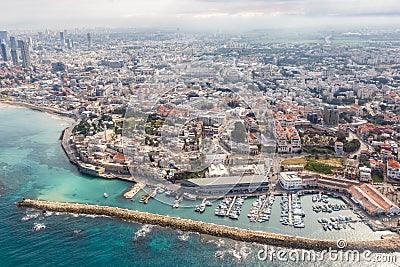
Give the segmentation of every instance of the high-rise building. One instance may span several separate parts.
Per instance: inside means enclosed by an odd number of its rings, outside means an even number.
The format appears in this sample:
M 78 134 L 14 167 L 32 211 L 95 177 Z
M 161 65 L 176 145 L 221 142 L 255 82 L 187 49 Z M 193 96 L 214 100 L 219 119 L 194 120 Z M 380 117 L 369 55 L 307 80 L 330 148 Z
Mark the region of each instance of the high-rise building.
M 29 48 L 27 44 L 24 40 L 18 40 L 18 45 L 21 51 L 22 62 L 22 66 L 25 68 L 29 67 L 31 65 L 30 56 Z
M 338 125 L 339 119 L 339 112 L 336 106 L 325 106 L 324 109 L 323 119 L 325 124 L 328 125 L 334 125 L 332 126 Z
M 14 65 L 18 65 L 18 58 L 17 49 L 17 45 L 15 37 L 11 36 L 10 37 L 10 42 L 11 54 L 11 58 Z
M 7 43 L 8 43 L 8 31 L 0 31 L 0 43 L 4 42 Z
M 64 32 L 61 32 L 59 33 L 60 37 L 61 45 L 64 46 L 65 42 L 65 37 Z
M 88 33 L 87 35 L 88 47 L 91 47 L 92 45 L 92 40 L 91 33 Z
M 7 48 L 7 45 L 5 43 L 1 43 L 1 45 L 0 45 L 2 57 L 5 62 L 10 60 L 9 59 Z
M 28 37 L 28 43 L 29 47 L 33 48 L 33 42 L 32 37 Z
M 68 49 L 72 49 L 73 47 L 73 43 L 72 39 L 67 39 L 66 41 Z

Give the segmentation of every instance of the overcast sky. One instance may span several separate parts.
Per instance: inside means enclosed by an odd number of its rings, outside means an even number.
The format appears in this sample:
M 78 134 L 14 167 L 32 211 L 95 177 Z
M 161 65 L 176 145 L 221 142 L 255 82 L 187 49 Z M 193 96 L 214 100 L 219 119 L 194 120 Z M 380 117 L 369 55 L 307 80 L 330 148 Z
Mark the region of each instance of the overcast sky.
M 146 27 L 177 27 L 188 29 L 242 30 L 283 27 L 345 25 L 364 25 L 385 24 L 400 25 L 400 0 L 247 0 L 124 0 L 1 0 L 0 28 L 11 29 L 64 28 L 81 27 L 131 27 L 135 28 Z

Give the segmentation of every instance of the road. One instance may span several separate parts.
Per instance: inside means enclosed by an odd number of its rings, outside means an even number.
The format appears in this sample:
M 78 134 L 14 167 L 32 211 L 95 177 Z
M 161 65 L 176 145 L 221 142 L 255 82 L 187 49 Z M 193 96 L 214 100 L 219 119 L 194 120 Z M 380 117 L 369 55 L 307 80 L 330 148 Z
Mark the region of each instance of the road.
M 355 152 L 350 155 L 350 158 L 354 158 L 355 154 L 358 157 L 362 149 L 363 150 L 372 150 L 372 147 L 361 138 L 354 132 L 350 130 L 349 133 L 349 141 L 354 140 L 352 139 L 357 139 L 359 140 L 361 144 L 359 149 Z

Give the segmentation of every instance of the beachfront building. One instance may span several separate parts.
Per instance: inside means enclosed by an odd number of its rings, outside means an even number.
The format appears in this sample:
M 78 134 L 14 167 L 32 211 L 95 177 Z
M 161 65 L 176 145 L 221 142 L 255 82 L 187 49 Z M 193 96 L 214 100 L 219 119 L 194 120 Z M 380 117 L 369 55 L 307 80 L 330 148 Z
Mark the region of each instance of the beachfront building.
M 303 173 L 301 176 L 305 188 L 314 188 L 316 187 L 324 190 L 342 193 L 346 195 L 357 205 L 371 215 L 392 214 L 399 214 L 400 210 L 398 206 L 381 193 L 370 184 L 366 183 L 362 183 L 358 181 L 345 179 L 331 176 L 312 173 Z M 310 186 L 306 186 L 307 183 Z
M 352 201 L 359 205 L 362 208 L 370 215 L 391 214 L 399 214 L 400 210 L 398 206 L 393 203 L 393 202 L 383 195 L 376 189 L 372 185 L 364 183 L 358 186 L 354 185 L 350 187 L 348 191 L 351 196 Z
M 281 172 L 279 176 L 279 182 L 283 189 L 289 190 L 293 190 L 302 189 L 303 187 L 302 183 L 302 179 L 299 177 L 298 177 L 296 172 Z
M 387 163 L 387 176 L 389 179 L 393 179 L 400 180 L 400 163 L 394 160 L 389 160 Z
M 247 176 L 230 176 L 210 178 L 190 179 L 181 181 L 182 188 L 196 194 L 205 195 L 214 195 L 237 194 L 247 194 L 256 193 L 267 192 L 269 188 L 269 181 L 267 176 L 261 175 L 249 175 Z

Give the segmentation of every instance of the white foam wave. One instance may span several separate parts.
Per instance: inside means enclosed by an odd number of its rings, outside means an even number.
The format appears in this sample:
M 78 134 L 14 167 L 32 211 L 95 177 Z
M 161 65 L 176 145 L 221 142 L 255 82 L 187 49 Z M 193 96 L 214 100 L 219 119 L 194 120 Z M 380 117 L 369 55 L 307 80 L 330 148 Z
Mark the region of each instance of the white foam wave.
M 185 233 L 178 236 L 178 238 L 179 240 L 184 241 L 188 241 L 189 237 L 189 234 L 187 233 Z
M 34 227 L 33 225 L 32 230 L 37 231 L 41 230 L 46 228 L 46 225 L 39 223 L 34 223 Z
M 150 233 L 152 229 L 155 226 L 151 225 L 146 225 L 148 224 L 144 225 L 143 225 L 141 229 L 136 232 L 134 237 L 134 241 L 137 241 L 139 238 L 147 236 L 145 235 L 149 233 Z
M 20 220 L 23 221 L 27 221 L 29 220 L 38 218 L 40 215 L 40 214 L 41 213 L 38 212 L 34 213 L 27 214 Z

